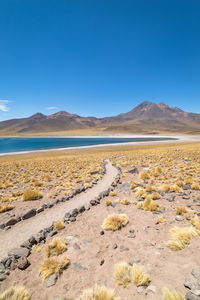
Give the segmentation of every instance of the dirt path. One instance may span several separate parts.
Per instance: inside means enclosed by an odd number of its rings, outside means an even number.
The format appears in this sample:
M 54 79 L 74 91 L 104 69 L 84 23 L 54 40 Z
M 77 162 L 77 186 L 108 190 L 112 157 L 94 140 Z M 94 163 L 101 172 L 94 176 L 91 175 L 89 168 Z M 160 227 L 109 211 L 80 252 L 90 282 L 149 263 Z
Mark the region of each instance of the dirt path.
M 88 204 L 90 200 L 91 200 L 98 196 L 100 192 L 101 192 L 109 188 L 117 174 L 117 170 L 109 161 L 106 165 L 106 173 L 102 179 L 93 187 L 85 192 L 83 192 L 67 202 L 61 203 L 50 209 L 46 210 L 32 218 L 23 221 L 17 224 L 7 231 L 0 231 L 0 260 L 6 257 L 9 250 L 18 247 L 32 235 L 38 233 L 43 228 L 51 226 L 52 222 L 60 220 L 64 217 L 65 213 L 72 209 L 79 207 L 79 206 Z

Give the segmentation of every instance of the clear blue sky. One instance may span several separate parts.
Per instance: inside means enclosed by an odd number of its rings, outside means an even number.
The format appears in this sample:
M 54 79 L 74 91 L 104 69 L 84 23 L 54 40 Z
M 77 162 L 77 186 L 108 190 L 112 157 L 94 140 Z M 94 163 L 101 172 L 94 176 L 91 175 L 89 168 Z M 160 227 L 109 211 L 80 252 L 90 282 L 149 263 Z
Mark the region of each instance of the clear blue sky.
M 28 116 L 34 113 L 39 112 L 50 114 L 60 110 L 64 110 L 82 115 L 107 116 L 128 111 L 143 101 L 165 102 L 170 105 L 179 107 L 187 111 L 200 112 L 200 0 L 194 0 L 75 0 L 0 0 L 0 120 L 11 118 Z

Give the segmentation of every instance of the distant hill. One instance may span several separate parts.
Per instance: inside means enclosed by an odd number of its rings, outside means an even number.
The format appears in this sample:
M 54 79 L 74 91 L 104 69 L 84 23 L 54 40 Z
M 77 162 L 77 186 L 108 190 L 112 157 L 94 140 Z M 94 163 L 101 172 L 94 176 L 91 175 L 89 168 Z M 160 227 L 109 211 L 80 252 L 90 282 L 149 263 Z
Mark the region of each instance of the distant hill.
M 145 101 L 127 113 L 123 113 L 116 116 L 103 118 L 89 117 L 83 117 L 63 111 L 58 112 L 47 116 L 41 113 L 37 113 L 27 118 L 13 119 L 0 122 L 0 136 L 20 136 L 31 135 L 54 134 L 88 134 L 129 133 L 147 134 L 170 133 L 200 134 L 200 114 L 185 112 L 178 108 L 169 106 L 163 103 L 156 104 L 156 103 Z

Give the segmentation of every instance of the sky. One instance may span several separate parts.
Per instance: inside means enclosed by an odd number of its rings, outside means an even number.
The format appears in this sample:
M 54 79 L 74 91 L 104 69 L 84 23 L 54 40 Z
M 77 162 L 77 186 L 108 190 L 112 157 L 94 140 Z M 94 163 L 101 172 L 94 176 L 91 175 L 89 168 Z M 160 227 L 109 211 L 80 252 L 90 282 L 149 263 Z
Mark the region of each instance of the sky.
M 63 110 L 85 116 L 94 116 L 99 117 L 115 115 L 130 110 L 143 101 L 163 102 L 171 106 L 176 106 L 186 111 L 200 113 L 200 0 L 194 0 L 94 0 L 0 0 L 0 121 L 13 118 L 27 117 L 37 112 L 50 114 Z

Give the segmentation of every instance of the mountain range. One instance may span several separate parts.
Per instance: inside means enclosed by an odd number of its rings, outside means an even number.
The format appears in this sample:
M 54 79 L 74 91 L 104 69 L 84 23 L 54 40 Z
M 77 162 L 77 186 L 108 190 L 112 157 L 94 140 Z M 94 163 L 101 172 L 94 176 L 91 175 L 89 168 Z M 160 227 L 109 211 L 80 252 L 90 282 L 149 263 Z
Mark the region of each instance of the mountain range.
M 72 114 L 65 111 L 60 111 L 50 115 L 45 115 L 41 113 L 37 113 L 27 118 L 13 119 L 0 122 L 0 136 L 28 136 L 32 135 L 71 134 L 81 135 L 88 134 L 107 134 L 112 133 L 131 134 L 135 133 L 142 134 L 176 133 L 195 134 L 200 134 L 200 114 L 194 113 L 189 113 L 175 107 L 171 107 L 163 103 L 156 104 L 156 103 L 145 101 L 127 113 L 122 113 L 116 116 L 103 118 L 89 117 L 82 117 L 76 114 Z

